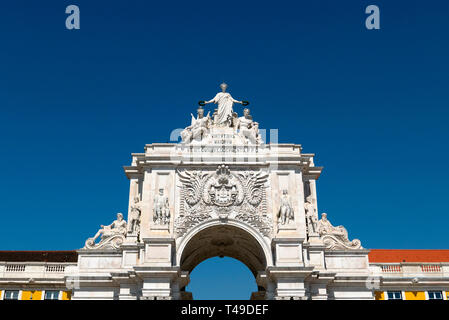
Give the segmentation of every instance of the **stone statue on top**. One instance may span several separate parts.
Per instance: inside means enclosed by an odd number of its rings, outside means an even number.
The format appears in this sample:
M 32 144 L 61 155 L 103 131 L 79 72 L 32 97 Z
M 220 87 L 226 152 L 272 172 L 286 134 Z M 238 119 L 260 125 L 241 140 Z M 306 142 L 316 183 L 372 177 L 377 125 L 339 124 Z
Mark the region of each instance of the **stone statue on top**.
M 245 102 L 236 100 L 229 94 L 231 93 L 226 92 L 228 86 L 225 82 L 220 85 L 222 92 L 217 93 L 215 97 L 209 101 L 205 101 L 204 104 L 214 103 L 218 105 L 218 109 L 214 117 L 214 125 L 219 126 L 228 126 L 231 124 L 233 116 L 233 103 L 245 104 L 243 103 Z

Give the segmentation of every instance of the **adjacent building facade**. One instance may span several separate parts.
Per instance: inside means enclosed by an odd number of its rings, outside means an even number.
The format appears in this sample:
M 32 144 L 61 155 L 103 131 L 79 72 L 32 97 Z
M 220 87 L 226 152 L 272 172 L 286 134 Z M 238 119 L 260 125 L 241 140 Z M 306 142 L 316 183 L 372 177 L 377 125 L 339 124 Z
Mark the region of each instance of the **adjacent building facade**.
M 83 248 L 77 251 L 55 252 L 0 252 L 0 299 L 42 300 L 49 299 L 192 299 L 192 294 L 186 291 L 190 272 L 203 260 L 216 256 L 228 256 L 240 260 L 252 271 L 259 289 L 251 295 L 251 299 L 356 299 L 377 300 L 404 299 L 409 300 L 448 299 L 449 285 L 449 250 L 370 250 L 363 248 L 360 239 L 351 239 L 343 226 L 334 226 L 330 221 L 338 221 L 338 214 L 319 216 L 316 183 L 323 168 L 314 165 L 314 154 L 303 153 L 301 145 L 272 142 L 264 144 L 264 135 L 246 107 L 241 117 L 232 109 L 235 102 L 246 106 L 249 102 L 236 100 L 226 91 L 227 85 L 221 84 L 222 91 L 209 101 L 200 101 L 197 115 L 185 129 L 172 132 L 172 137 L 180 137 L 182 142 L 147 144 L 143 153 L 133 153 L 131 164 L 123 168 L 130 181 L 128 212 L 127 217 L 119 212 L 111 224 L 103 227 L 86 242 Z M 217 108 L 205 116 L 205 106 L 210 103 L 217 103 Z
M 379 300 L 429 300 L 434 299 L 449 300 L 448 278 L 449 268 L 449 250 L 394 250 L 371 249 L 368 255 L 370 270 L 372 277 L 366 284 L 372 289 L 372 299 Z M 17 300 L 71 300 L 75 282 L 69 277 L 77 269 L 78 253 L 75 251 L 0 251 L 0 300 L 12 299 Z M 119 299 L 118 294 L 111 294 L 109 299 Z M 264 297 L 252 295 L 253 299 L 259 299 Z M 119 292 L 118 287 L 114 292 Z

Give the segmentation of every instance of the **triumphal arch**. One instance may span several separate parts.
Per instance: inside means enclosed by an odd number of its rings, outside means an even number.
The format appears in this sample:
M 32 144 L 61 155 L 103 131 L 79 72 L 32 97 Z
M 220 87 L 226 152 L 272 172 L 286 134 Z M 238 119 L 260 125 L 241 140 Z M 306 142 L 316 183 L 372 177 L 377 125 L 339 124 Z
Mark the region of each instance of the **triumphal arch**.
M 217 256 L 230 256 L 242 262 L 252 271 L 260 290 L 252 294 L 252 299 L 373 299 L 372 291 L 369 287 L 368 251 L 363 248 L 359 240 L 350 240 L 344 227 L 331 224 L 326 213 L 318 215 L 316 182 L 323 168 L 314 165 L 314 154 L 303 153 L 301 145 L 274 142 L 266 143 L 267 133 L 260 129 L 247 107 L 250 102 L 235 100 L 227 91 L 227 84 L 221 84 L 221 91 L 210 101 L 200 101 L 196 116 L 191 115 L 190 125 L 171 134 L 178 139 L 170 143 L 154 143 L 146 145 L 143 153 L 133 153 L 131 164 L 123 168 L 130 181 L 129 206 L 127 214 L 111 214 L 111 224 L 103 226 L 86 241 L 84 248 L 78 251 L 78 263 L 72 274 L 67 276 L 67 281 L 72 282 L 73 299 L 191 299 L 192 295 L 185 290 L 192 270 L 205 259 Z M 240 116 L 235 111 L 235 104 L 242 104 L 245 109 Z M 328 215 L 334 221 L 338 221 L 338 213 Z

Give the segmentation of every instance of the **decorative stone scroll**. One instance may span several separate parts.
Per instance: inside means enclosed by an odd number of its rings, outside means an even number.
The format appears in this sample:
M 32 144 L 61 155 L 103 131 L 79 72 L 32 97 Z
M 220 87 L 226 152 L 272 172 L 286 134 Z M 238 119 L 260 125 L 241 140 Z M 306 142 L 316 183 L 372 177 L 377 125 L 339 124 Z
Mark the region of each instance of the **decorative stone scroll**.
M 272 222 L 266 213 L 266 196 L 265 185 L 268 178 L 268 174 L 261 171 L 246 171 L 233 174 L 226 165 L 219 165 L 215 173 L 209 173 L 202 171 L 178 171 L 178 175 L 182 184 L 181 191 L 180 215 L 175 219 L 175 230 L 178 237 L 183 235 L 192 227 L 204 221 L 215 218 L 225 219 L 230 218 L 236 219 L 247 223 L 258 229 L 264 234 L 269 235 L 272 229 Z
M 350 241 L 348 238 L 348 233 L 346 229 L 342 226 L 334 227 L 327 218 L 327 214 L 322 212 L 322 216 L 317 225 L 317 231 L 324 244 L 328 249 L 333 250 L 358 249 L 363 249 L 360 240 L 356 239 Z
M 124 241 L 126 236 L 127 230 L 127 224 L 123 217 L 123 213 L 117 213 L 117 220 L 113 221 L 112 224 L 104 226 L 105 225 L 101 225 L 101 229 L 97 232 L 95 236 L 86 240 L 84 249 L 118 249 Z M 98 237 L 101 237 L 99 242 L 95 244 L 95 242 Z

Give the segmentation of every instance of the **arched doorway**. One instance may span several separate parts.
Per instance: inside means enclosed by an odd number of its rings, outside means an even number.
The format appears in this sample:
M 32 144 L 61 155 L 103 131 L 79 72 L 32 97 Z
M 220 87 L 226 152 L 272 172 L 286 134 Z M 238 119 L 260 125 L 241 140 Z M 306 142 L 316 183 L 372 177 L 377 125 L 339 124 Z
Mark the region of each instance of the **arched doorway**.
M 241 223 L 226 223 L 228 224 L 210 222 L 209 224 L 200 226 L 184 238 L 178 249 L 177 261 L 182 271 L 190 273 L 202 262 L 213 257 L 228 257 L 233 258 L 243 263 L 250 270 L 255 280 L 261 274 L 265 272 L 267 265 L 271 265 L 271 252 L 267 244 L 262 237 L 246 226 L 240 226 Z M 252 298 L 260 295 L 265 289 L 259 286 L 258 293 L 253 294 Z M 180 290 L 186 291 L 185 287 Z
M 192 293 L 194 300 L 246 300 L 250 299 L 252 293 L 258 291 L 256 280 L 247 266 L 238 260 L 228 257 L 215 257 L 205 260 L 196 266 L 190 274 L 190 282 L 185 290 Z

